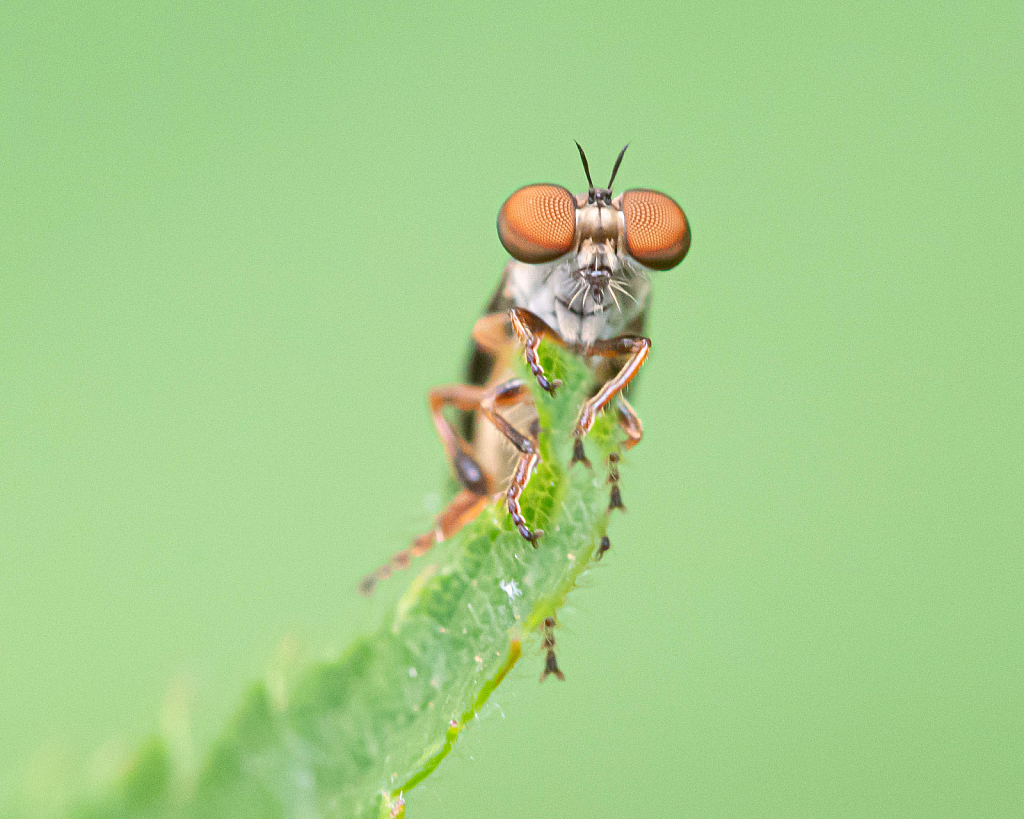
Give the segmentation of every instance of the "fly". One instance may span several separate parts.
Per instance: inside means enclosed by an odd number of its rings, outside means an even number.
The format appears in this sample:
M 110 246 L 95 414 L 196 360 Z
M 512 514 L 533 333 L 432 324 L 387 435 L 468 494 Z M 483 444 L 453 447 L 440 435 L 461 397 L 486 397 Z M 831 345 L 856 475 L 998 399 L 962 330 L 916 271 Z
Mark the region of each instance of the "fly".
M 575 426 L 571 466 L 578 462 L 590 467 L 583 442 L 600 412 L 613 401 L 618 421 L 626 435 L 625 449 L 637 445 L 643 436 L 642 421 L 621 393 L 645 362 L 652 342 L 644 335 L 652 271 L 669 270 L 681 262 L 690 247 L 690 228 L 683 210 L 671 197 L 651 189 L 633 188 L 613 198 L 611 189 L 626 149 L 617 156 L 607 188 L 594 188 L 585 152 L 577 145 L 589 186 L 587 192 L 575 195 L 557 184 L 534 184 L 516 190 L 503 204 L 496 219 L 499 239 L 510 256 L 493 297 L 473 329 L 465 383 L 436 387 L 428 393 L 430 413 L 460 489 L 427 532 L 362 581 L 359 588 L 368 595 L 377 583 L 460 530 L 496 498 L 504 496 L 506 507 L 521 536 L 535 547 L 544 532 L 528 528 L 519 501 L 539 460 L 538 423 L 530 391 L 514 369 L 515 358 L 522 353 L 540 387 L 553 396 L 561 383 L 546 376 L 536 353 L 544 338 L 584 358 L 594 372 L 597 389 L 581 407 Z M 621 507 L 615 468 L 610 507 Z M 461 414 L 456 425 L 444 413 L 451 408 Z

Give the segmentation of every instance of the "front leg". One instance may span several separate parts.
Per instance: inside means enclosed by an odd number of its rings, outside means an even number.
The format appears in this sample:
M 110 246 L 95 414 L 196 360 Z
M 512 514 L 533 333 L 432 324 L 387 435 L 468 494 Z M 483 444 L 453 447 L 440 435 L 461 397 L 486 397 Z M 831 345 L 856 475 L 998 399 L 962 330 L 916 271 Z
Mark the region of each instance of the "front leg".
M 592 427 L 598 414 L 633 378 L 646 359 L 651 345 L 650 340 L 642 336 L 623 335 L 612 339 L 596 341 L 589 349 L 590 354 L 610 358 L 628 355 L 628 359 L 619 372 L 605 383 L 594 396 L 583 404 L 573 432 L 574 440 L 573 455 L 570 466 L 580 461 L 589 467 L 590 463 L 585 454 L 582 440 Z
M 558 333 L 532 312 L 518 307 L 510 308 L 509 314 L 514 331 L 524 347 L 526 360 L 539 385 L 553 397 L 561 383 L 558 379 L 552 380 L 548 379 L 539 361 L 537 350 L 542 339 L 546 337 L 564 347 L 564 342 Z

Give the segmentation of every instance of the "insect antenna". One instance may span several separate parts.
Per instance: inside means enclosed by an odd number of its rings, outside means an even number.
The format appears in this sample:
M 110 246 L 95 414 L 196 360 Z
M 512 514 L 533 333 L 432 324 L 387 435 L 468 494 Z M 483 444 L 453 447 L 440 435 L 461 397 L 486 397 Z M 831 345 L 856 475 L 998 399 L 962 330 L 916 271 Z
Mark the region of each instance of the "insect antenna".
M 594 193 L 594 186 L 592 181 L 588 163 L 584 151 L 577 140 L 575 143 L 578 149 L 589 185 L 589 193 Z
M 612 174 L 607 187 L 610 192 L 613 182 L 625 153 L 628 147 L 628 142 L 618 156 L 613 168 Z M 588 180 L 589 178 L 589 172 L 588 174 Z

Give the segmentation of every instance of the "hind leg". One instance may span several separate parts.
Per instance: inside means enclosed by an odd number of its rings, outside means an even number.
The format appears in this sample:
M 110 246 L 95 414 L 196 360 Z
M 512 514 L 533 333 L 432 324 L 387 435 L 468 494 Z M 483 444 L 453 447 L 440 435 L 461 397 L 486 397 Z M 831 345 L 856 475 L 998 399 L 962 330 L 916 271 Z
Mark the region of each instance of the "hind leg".
M 444 415 L 444 410 L 449 407 L 468 412 L 479 410 L 488 393 L 483 387 L 459 384 L 431 388 L 427 396 L 432 419 L 456 478 L 463 487 L 473 493 L 485 496 L 490 494 L 492 481 L 477 462 L 468 443 L 456 430 Z
M 406 568 L 414 557 L 424 554 L 434 545 L 450 537 L 479 514 L 487 504 L 492 490 L 492 480 L 476 461 L 468 444 L 443 414 L 447 406 L 466 411 L 476 411 L 487 392 L 481 387 L 457 384 L 432 388 L 427 395 L 432 419 L 456 478 L 463 488 L 437 517 L 432 530 L 414 539 L 409 547 L 397 553 L 386 563 L 361 581 L 358 588 L 363 594 L 370 595 L 377 583 L 387 578 L 396 570 Z
M 390 560 L 360 582 L 358 590 L 365 595 L 370 595 L 379 581 L 383 581 L 395 571 L 408 567 L 413 558 L 425 553 L 433 546 L 449 538 L 478 516 L 486 506 L 489 500 L 489 496 L 476 494 L 468 490 L 462 490 L 436 518 L 434 529 L 414 539 L 409 547 L 395 554 Z

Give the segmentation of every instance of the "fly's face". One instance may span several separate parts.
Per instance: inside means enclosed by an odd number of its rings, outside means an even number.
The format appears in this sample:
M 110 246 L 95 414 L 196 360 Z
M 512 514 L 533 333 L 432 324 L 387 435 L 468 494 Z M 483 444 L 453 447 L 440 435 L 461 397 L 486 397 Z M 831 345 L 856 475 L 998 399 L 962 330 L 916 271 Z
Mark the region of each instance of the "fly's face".
M 517 340 L 532 377 L 543 391 L 555 396 L 562 382 L 548 376 L 537 352 L 544 339 L 584 356 L 595 377 L 595 391 L 581 404 L 573 430 L 572 466 L 578 463 L 592 469 L 583 442 L 599 415 L 614 401 L 615 416 L 625 435 L 620 447 L 628 450 L 643 439 L 643 424 L 623 394 L 647 358 L 652 342 L 642 334 L 642 316 L 647 304 L 651 271 L 671 269 L 683 259 L 690 245 L 690 228 L 681 207 L 667 195 L 648 189 L 633 189 L 613 198 L 611 188 L 625 149 L 619 155 L 606 188 L 594 188 L 584 151 L 579 149 L 590 188 L 576 196 L 563 187 L 550 184 L 530 185 L 511 194 L 498 215 L 499 238 L 512 257 L 484 315 L 475 323 L 467 384 L 436 387 L 428 394 L 432 417 L 461 490 L 438 516 L 434 527 L 364 580 L 361 588 L 369 594 L 376 582 L 449 537 L 480 513 L 499 490 L 510 517 L 521 537 L 536 547 L 543 533 L 527 522 L 521 498 L 541 457 L 538 403 L 525 378 L 515 376 L 510 355 Z M 622 509 L 617 452 L 608 453 L 609 510 Z M 546 672 L 561 677 L 554 655 L 553 620 L 545 621 L 544 647 L 548 649 Z M 458 430 L 445 415 L 446 408 L 466 414 Z M 503 459 L 500 441 L 509 443 L 514 459 Z M 607 537 L 602 537 L 598 558 L 610 547 Z
M 682 209 L 667 195 L 648 189 L 633 189 L 613 198 L 611 187 L 625 149 L 619 156 L 607 188 L 590 187 L 586 193 L 574 195 L 563 187 L 549 184 L 527 186 L 510 195 L 498 215 L 499 239 L 513 258 L 509 268 L 508 286 L 515 305 L 530 311 L 556 329 L 567 343 L 581 347 L 616 336 L 645 308 L 650 288 L 650 271 L 671 269 L 683 259 L 690 245 L 690 229 Z M 580 152 L 589 183 L 591 175 L 581 147 Z

